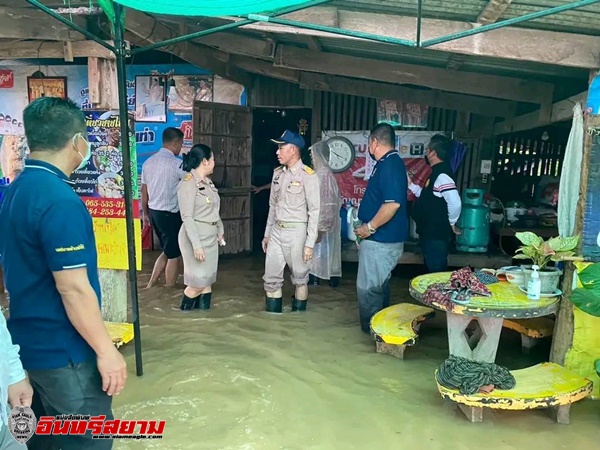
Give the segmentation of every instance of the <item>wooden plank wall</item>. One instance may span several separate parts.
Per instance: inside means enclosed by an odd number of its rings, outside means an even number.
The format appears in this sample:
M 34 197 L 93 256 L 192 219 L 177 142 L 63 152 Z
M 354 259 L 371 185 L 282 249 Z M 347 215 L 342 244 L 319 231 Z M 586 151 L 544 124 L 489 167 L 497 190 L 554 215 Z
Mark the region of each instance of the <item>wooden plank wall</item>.
M 305 90 L 292 83 L 265 77 L 257 77 L 251 95 L 252 107 L 304 107 L 313 109 L 312 138 L 313 143 L 320 138 L 322 130 L 351 131 L 370 130 L 377 122 L 377 108 L 378 100 L 373 98 L 319 91 Z M 460 139 L 469 149 L 464 162 L 457 175 L 457 182 L 460 190 L 474 186 L 479 175 L 477 168 L 480 164 L 480 157 L 481 139 Z M 456 111 L 437 108 L 429 108 L 428 124 L 424 131 L 439 131 L 450 133 L 457 131 L 457 121 L 458 115 Z M 400 130 L 414 130 L 414 128 L 400 128 Z
M 323 130 L 352 131 L 370 130 L 377 122 L 377 99 L 329 92 L 316 92 L 315 108 L 320 107 L 320 115 L 318 111 L 316 116 L 319 123 L 315 123 L 319 136 Z M 450 132 L 454 131 L 456 124 L 456 112 L 437 108 L 429 108 L 428 126 L 424 131 L 439 131 Z M 403 127 L 399 130 L 414 130 L 414 128 Z
M 496 196 L 502 200 L 515 200 L 528 201 L 534 199 L 536 186 L 544 176 L 560 177 L 564 155 L 569 134 L 563 130 L 558 130 L 550 133 L 548 141 L 543 141 L 539 130 L 533 133 L 522 133 L 500 136 L 496 143 L 495 156 L 492 171 L 495 179 L 492 192 Z
M 298 85 L 284 81 L 265 77 L 257 77 L 251 93 L 251 106 L 256 107 L 277 107 L 281 108 L 290 107 L 311 107 L 310 101 L 306 100 L 308 96 L 312 95 L 311 91 L 301 89 Z

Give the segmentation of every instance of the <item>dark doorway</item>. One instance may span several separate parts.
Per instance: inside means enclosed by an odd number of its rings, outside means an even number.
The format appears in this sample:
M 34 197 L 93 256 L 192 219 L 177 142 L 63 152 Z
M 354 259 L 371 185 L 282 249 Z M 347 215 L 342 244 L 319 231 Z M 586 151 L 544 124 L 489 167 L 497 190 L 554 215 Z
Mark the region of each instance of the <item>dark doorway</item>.
M 270 141 L 280 136 L 286 129 L 303 134 L 306 144 L 302 158 L 305 164 L 310 164 L 308 148 L 311 144 L 311 109 L 299 108 L 253 108 L 253 151 L 252 184 L 257 187 L 263 186 L 271 182 L 273 171 L 278 165 L 276 154 L 276 145 Z M 253 252 L 262 252 L 261 244 L 268 216 L 270 190 L 266 189 L 253 196 Z

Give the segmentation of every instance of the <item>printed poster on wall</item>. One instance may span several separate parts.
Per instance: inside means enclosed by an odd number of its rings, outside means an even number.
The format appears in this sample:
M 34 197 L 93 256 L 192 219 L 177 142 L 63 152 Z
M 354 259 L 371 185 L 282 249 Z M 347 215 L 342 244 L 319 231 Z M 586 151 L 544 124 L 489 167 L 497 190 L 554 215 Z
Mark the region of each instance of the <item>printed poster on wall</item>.
M 322 140 L 337 136 L 342 136 L 354 144 L 356 152 L 355 160 L 351 168 L 344 172 L 335 174 L 344 204 L 350 201 L 353 206 L 358 206 L 363 196 L 375 163 L 368 153 L 368 141 L 369 131 L 322 131 Z M 414 183 L 423 186 L 432 170 L 426 163 L 424 157 L 425 146 L 436 132 L 424 131 L 396 131 L 396 146 L 406 166 L 408 175 L 412 178 Z M 415 200 L 414 194 L 408 191 L 408 201 Z
M 395 127 L 416 128 L 426 128 L 428 124 L 428 118 L 429 110 L 428 106 L 412 103 L 406 103 L 394 100 L 380 100 L 378 106 L 378 123 L 387 123 Z
M 128 270 L 124 183 L 124 168 L 121 146 L 121 122 L 117 111 L 85 111 L 88 136 L 92 148 L 90 159 L 85 167 L 73 173 L 71 178 L 75 183 L 74 191 L 81 197 L 93 218 L 99 257 L 99 268 Z M 137 184 L 136 153 L 135 136 L 132 132 L 129 138 L 132 163 L 130 169 L 133 182 L 133 208 L 136 237 L 137 270 L 141 270 L 141 226 L 139 218 L 139 196 Z

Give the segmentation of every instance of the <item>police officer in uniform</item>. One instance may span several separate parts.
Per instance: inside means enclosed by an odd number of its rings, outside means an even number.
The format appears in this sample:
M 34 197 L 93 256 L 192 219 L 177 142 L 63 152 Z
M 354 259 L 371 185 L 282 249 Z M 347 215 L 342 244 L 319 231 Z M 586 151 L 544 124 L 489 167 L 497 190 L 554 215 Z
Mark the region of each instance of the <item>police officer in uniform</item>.
M 320 190 L 318 177 L 315 172 L 301 161 L 301 151 L 305 145 L 304 139 L 296 133 L 286 130 L 280 138 L 271 140 L 278 145 L 277 156 L 281 166 L 275 169 L 272 180 L 269 204 L 269 215 L 262 245 L 263 250 L 266 254 L 264 285 L 266 296 L 266 312 L 282 313 L 282 292 L 284 270 L 286 265 L 291 269 L 291 281 L 296 287 L 295 294 L 292 298 L 292 311 L 304 311 L 307 305 L 308 293 L 309 264 L 313 257 L 313 249 L 317 238 L 320 202 Z

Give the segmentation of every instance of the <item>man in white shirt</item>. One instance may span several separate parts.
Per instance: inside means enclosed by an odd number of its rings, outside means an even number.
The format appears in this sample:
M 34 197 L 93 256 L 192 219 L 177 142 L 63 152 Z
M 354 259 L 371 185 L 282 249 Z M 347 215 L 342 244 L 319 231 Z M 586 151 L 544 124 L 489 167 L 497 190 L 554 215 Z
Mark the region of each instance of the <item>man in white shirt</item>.
M 26 446 L 16 442 L 10 433 L 8 428 L 7 403 L 12 407 L 19 406 L 24 406 L 31 407 L 33 394 L 33 390 L 27 378 L 19 357 L 19 346 L 13 344 L 7 328 L 5 319 L 1 310 L 0 312 L 0 421 L 0 450 L 27 450 Z
M 447 271 L 448 266 L 447 261 L 450 242 L 453 233 L 457 235 L 461 232 L 456 226 L 462 209 L 461 200 L 453 176 L 453 172 L 449 164 L 452 148 L 452 141 L 444 135 L 435 135 L 431 139 L 426 149 L 425 156 L 427 162 L 432 168 L 432 173 L 423 188 L 414 184 L 409 177 L 409 188 L 418 198 L 415 205 L 413 216 L 415 221 L 426 268 L 430 273 Z
M 143 164 L 141 177 L 142 189 L 142 205 L 144 226 L 151 224 L 158 236 L 162 251 L 155 264 L 148 288 L 152 287 L 158 280 L 163 271 L 165 272 L 165 282 L 168 287 L 174 287 L 178 276 L 181 260 L 181 254 L 178 242 L 178 235 L 182 224 L 177 197 L 177 188 L 185 173 L 181 168 L 181 160 L 176 157 L 180 155 L 183 144 L 183 132 L 179 129 L 170 126 L 162 134 L 163 147 Z

